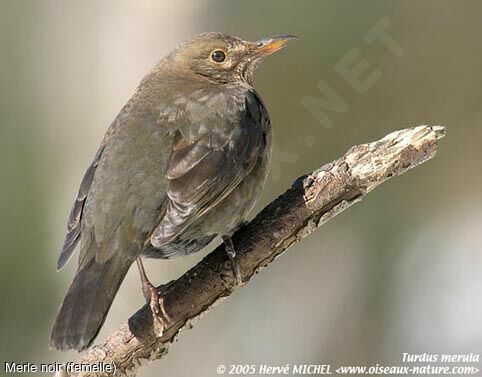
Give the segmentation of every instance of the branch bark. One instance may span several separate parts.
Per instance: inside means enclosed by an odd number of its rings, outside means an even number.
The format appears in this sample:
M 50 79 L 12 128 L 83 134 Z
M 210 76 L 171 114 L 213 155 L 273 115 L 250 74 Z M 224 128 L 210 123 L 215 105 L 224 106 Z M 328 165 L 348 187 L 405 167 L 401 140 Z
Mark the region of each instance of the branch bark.
M 437 150 L 437 141 L 445 135 L 445 129 L 440 126 L 419 126 L 393 132 L 377 141 L 352 147 L 344 156 L 296 180 L 290 189 L 276 199 L 260 212 L 253 221 L 240 229 L 233 238 L 244 285 L 257 273 L 290 247 L 342 211 L 358 201 L 380 184 L 389 178 L 400 174 L 434 157 Z M 149 306 L 142 307 L 122 326 L 102 343 L 89 350 L 77 363 L 96 364 L 100 367 L 103 363 L 115 365 L 117 376 L 134 375 L 142 365 L 160 358 L 167 353 L 170 346 L 184 330 L 192 328 L 193 323 L 208 312 L 216 305 L 231 295 L 236 288 L 230 264 L 221 245 L 180 278 L 163 286 L 164 305 L 172 320 L 161 336 L 159 326 L 153 319 Z M 109 371 L 69 373 L 65 370 L 57 375 L 86 376 L 103 376 L 112 375 Z

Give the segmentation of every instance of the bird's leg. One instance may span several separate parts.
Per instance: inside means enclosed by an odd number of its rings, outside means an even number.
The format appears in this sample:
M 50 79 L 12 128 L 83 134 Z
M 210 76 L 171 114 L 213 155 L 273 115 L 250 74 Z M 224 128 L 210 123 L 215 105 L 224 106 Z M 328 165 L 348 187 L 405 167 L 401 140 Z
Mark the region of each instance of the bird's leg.
M 167 323 L 170 322 L 170 319 L 164 308 L 163 298 L 159 294 L 157 289 L 149 280 L 146 273 L 141 257 L 137 257 L 136 261 L 141 279 L 142 285 L 142 289 L 145 299 L 149 303 L 150 307 L 155 319 L 158 321 L 163 329 Z
M 223 235 L 222 239 L 224 243 L 226 252 L 229 258 L 233 270 L 233 274 L 236 279 L 237 285 L 238 286 L 242 284 L 242 278 L 239 265 L 238 264 L 236 260 L 236 252 L 232 241 L 231 236 Z

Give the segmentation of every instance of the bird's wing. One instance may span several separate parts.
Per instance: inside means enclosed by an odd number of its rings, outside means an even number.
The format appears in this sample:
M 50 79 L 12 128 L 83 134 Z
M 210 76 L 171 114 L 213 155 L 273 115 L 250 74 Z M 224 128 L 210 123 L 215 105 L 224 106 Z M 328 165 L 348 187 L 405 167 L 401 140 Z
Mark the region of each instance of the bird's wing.
M 61 269 L 67 262 L 70 258 L 80 238 L 81 232 L 81 221 L 84 205 L 91 187 L 94 176 L 101 156 L 106 145 L 102 143 L 91 164 L 86 171 L 84 175 L 75 201 L 70 213 L 67 228 L 67 233 L 62 250 L 57 262 L 57 270 Z
M 174 239 L 196 220 L 223 200 L 243 179 L 253 168 L 265 145 L 265 136 L 262 124 L 270 121 L 263 105 L 255 93 L 249 93 L 245 101 L 245 108 L 237 118 L 229 121 L 240 122 L 240 125 L 223 127 L 231 132 L 210 134 L 208 138 L 200 136 L 194 140 L 185 138 L 180 131 L 175 136 L 171 157 L 166 174 L 168 182 L 167 194 L 168 200 L 165 213 L 151 236 L 151 244 L 155 247 L 160 247 Z

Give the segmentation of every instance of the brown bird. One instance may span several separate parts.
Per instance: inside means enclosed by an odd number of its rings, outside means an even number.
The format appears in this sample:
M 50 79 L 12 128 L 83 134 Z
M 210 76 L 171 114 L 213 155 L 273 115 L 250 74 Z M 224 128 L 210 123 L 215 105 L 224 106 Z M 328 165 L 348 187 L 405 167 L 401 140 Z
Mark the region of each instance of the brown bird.
M 254 71 L 263 58 L 285 46 L 295 36 L 283 36 L 250 42 L 220 33 L 204 33 L 182 43 L 160 62 L 144 77 L 133 96 L 122 109 L 109 128 L 92 163 L 85 173 L 68 222 L 68 232 L 57 265 L 58 270 L 64 266 L 80 241 L 78 268 L 73 281 L 58 311 L 51 335 L 51 346 L 61 350 L 73 349 L 81 350 L 89 346 L 99 332 L 118 289 L 132 263 L 136 260 L 141 275 L 143 291 L 156 317 L 165 322 L 169 320 L 158 297 L 158 292 L 148 280 L 140 257 L 170 258 L 200 251 L 218 235 L 222 237 L 236 277 L 240 278 L 235 259 L 235 251 L 230 237 L 252 209 L 265 183 L 269 170 L 271 151 L 271 130 L 269 117 L 261 99 L 253 87 Z

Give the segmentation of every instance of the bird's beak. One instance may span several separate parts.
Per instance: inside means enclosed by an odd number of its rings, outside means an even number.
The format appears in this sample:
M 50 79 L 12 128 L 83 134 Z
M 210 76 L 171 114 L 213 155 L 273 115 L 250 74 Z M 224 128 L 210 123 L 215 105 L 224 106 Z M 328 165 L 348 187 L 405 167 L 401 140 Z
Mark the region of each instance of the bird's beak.
M 266 56 L 278 51 L 286 46 L 290 42 L 299 38 L 293 35 L 283 35 L 271 38 L 266 38 L 256 43 L 255 50 L 256 54 L 260 54 Z

